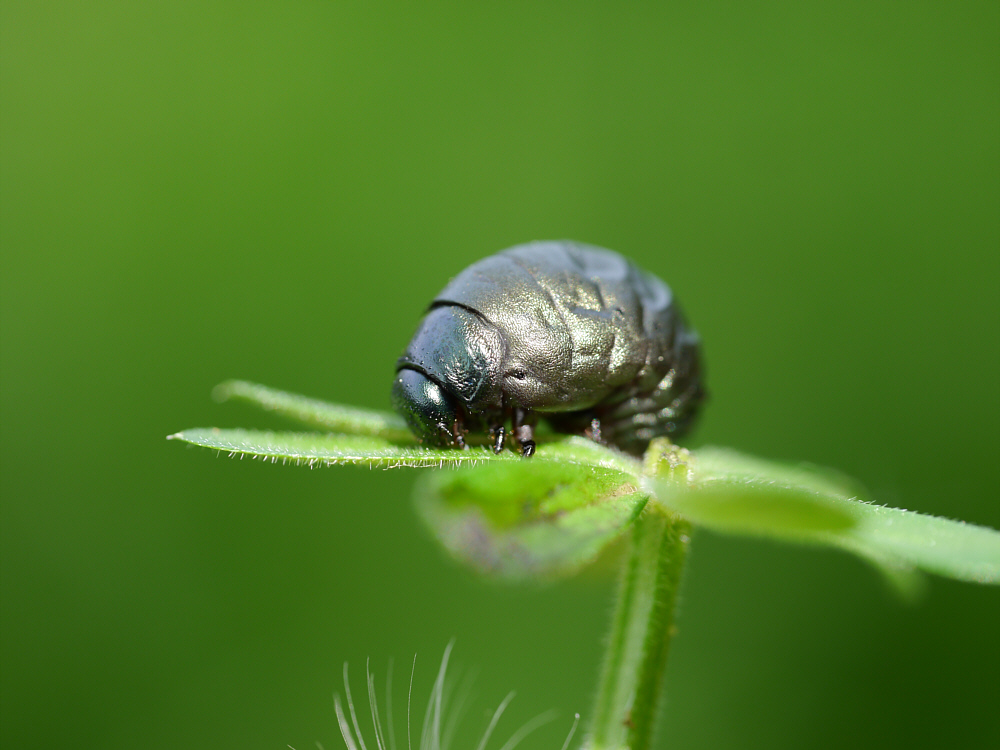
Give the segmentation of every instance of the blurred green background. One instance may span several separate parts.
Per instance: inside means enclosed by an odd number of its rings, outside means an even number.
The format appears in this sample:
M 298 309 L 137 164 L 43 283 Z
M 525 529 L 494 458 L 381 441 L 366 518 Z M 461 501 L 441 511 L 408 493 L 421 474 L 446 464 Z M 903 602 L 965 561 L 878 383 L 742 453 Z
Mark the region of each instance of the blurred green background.
M 860 478 L 881 502 L 1000 528 L 997 468 L 1000 451 L 1000 7 L 998 3 L 597 3 L 433 4 L 310 2 L 7 2 L 0 5 L 0 200 L 2 348 L 0 741 L 6 747 L 341 748 L 331 697 L 349 660 L 359 696 L 368 655 L 381 685 L 389 657 L 396 657 L 398 716 L 411 655 L 418 653 L 415 700 L 421 708 L 446 642 L 456 638 L 455 662 L 479 676 L 456 747 L 473 747 L 488 708 L 517 688 L 502 736 L 548 707 L 562 714 L 523 747 L 559 748 L 575 712 L 588 713 L 613 586 L 613 560 L 555 587 L 518 589 L 485 584 L 448 562 L 417 523 L 408 500 L 413 474 L 343 468 L 317 471 L 233 461 L 164 441 L 166 434 L 194 426 L 283 426 L 246 406 L 213 404 L 210 388 L 232 376 L 335 401 L 385 409 L 394 364 L 429 300 L 460 269 L 484 255 L 529 239 L 570 237 L 620 250 L 671 284 L 704 339 L 712 398 L 692 444 L 724 444 L 769 457 L 829 464 Z M 871 570 L 844 555 L 700 534 L 695 542 L 670 664 L 662 748 L 999 747 L 1000 597 L 997 590 L 935 579 L 918 607 L 898 604 Z

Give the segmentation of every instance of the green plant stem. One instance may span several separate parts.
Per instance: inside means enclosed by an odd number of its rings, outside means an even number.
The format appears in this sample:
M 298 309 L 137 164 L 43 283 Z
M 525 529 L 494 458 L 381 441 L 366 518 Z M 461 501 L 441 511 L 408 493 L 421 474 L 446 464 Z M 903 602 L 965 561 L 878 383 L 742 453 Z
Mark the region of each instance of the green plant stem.
M 674 611 L 690 534 L 690 526 L 686 521 L 671 515 L 652 500 L 634 526 L 630 550 L 623 567 L 611 631 L 594 709 L 587 750 L 648 750 L 651 746 L 670 642 L 674 631 Z

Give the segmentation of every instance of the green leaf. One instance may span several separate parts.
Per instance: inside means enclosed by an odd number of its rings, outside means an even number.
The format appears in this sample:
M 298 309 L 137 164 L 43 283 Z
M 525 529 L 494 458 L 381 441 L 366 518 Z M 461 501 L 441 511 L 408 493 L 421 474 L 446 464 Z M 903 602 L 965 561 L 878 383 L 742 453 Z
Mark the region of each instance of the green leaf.
M 639 477 L 644 469 L 639 459 L 599 444 L 587 438 L 554 433 L 551 438 L 539 443 L 534 456 L 529 460 L 555 461 L 613 470 L 632 477 Z
M 723 533 L 760 535 L 795 542 L 836 547 L 859 555 L 880 567 L 890 580 L 903 589 L 912 589 L 915 580 L 907 573 L 915 568 L 965 581 L 989 584 L 1000 584 L 1000 533 L 984 527 L 871 504 L 858 484 L 832 471 L 805 466 L 789 466 L 746 456 L 727 449 L 705 448 L 693 453 L 662 444 L 657 459 L 664 468 L 653 481 L 660 502 L 697 524 Z
M 248 456 L 266 461 L 316 466 L 355 464 L 384 468 L 441 466 L 489 461 L 518 461 L 520 457 L 508 452 L 497 456 L 484 449 L 456 450 L 436 450 L 398 445 L 383 438 L 355 435 L 255 431 L 239 429 L 196 428 L 170 435 L 168 439 L 177 440 L 226 453 L 233 457 Z
M 385 468 L 406 467 L 441 467 L 459 465 L 476 465 L 487 462 L 515 462 L 523 460 L 519 455 L 508 449 L 497 455 L 483 446 L 474 446 L 467 450 L 423 448 L 411 445 L 400 445 L 390 440 L 376 436 L 226 429 L 212 428 L 192 428 L 169 436 L 167 440 L 176 440 L 226 453 L 232 457 L 245 456 L 275 463 L 315 466 L 358 464 Z M 642 468 L 637 460 L 584 439 L 564 436 L 550 442 L 540 443 L 529 463 L 548 463 L 552 462 L 616 470 L 636 476 Z
M 483 573 L 506 580 L 534 580 L 570 574 L 593 559 L 638 516 L 650 496 L 638 489 L 635 477 L 615 469 L 557 461 L 531 461 L 504 462 L 429 474 L 419 483 L 415 497 L 418 512 L 440 542 L 457 559 Z
M 836 472 L 805 466 L 791 466 L 746 456 L 727 449 L 704 448 L 693 453 L 660 439 L 652 443 L 644 465 L 634 458 L 579 437 L 557 436 L 540 443 L 534 458 L 526 462 L 509 450 L 497 455 L 482 446 L 462 451 L 419 448 L 397 415 L 331 404 L 241 381 L 229 381 L 214 391 L 219 400 L 241 399 L 317 427 L 352 434 L 318 434 L 209 429 L 187 430 L 169 437 L 240 457 L 309 465 L 357 464 L 380 467 L 484 465 L 466 479 L 463 473 L 427 482 L 422 489 L 421 511 L 451 552 L 477 567 L 510 578 L 570 571 L 589 559 L 626 526 L 652 494 L 666 508 L 699 525 L 725 533 L 759 535 L 788 541 L 837 547 L 859 555 L 876 564 L 898 587 L 913 589 L 915 568 L 962 580 L 1000 584 L 1000 534 L 992 529 L 871 504 L 860 487 Z
M 880 563 L 900 567 L 908 565 L 936 574 L 970 582 L 1000 585 L 1000 533 L 990 528 L 900 509 L 859 502 L 851 502 L 848 507 L 856 522 L 852 528 L 830 538 L 830 542 Z
M 397 442 L 414 443 L 414 438 L 403 420 L 394 413 L 369 410 L 329 403 L 239 380 L 223 382 L 213 390 L 213 397 L 219 402 L 233 399 L 248 402 L 311 427 L 333 432 L 378 437 Z
M 858 495 L 859 491 L 849 480 L 824 470 L 790 466 L 746 456 L 730 450 L 708 447 L 692 453 L 670 446 L 674 456 L 687 457 L 687 482 L 661 483 L 660 497 L 666 505 L 696 523 L 721 531 L 778 536 L 784 538 L 802 536 L 809 538 L 819 532 L 837 532 L 852 527 L 856 521 L 841 502 Z

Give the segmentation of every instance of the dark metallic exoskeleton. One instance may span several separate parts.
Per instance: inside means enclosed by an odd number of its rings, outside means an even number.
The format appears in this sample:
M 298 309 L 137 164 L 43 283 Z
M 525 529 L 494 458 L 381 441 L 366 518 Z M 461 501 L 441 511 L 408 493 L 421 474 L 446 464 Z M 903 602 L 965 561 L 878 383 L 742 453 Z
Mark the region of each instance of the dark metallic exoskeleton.
M 541 416 L 557 431 L 582 434 L 639 455 L 654 436 L 678 436 L 689 427 L 703 398 L 698 335 L 686 324 L 668 286 L 613 251 L 566 241 L 522 244 L 481 260 L 464 270 L 436 297 L 398 365 L 391 400 L 422 444 L 465 448 L 467 433 L 488 432 L 495 452 L 503 450 L 508 420 L 524 456 L 534 453 L 534 427 Z

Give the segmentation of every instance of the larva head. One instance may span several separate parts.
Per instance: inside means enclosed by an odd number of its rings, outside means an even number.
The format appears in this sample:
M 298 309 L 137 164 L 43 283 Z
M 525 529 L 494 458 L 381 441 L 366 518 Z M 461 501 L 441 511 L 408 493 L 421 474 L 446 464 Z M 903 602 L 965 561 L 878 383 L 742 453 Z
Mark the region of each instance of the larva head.
M 403 417 L 414 434 L 420 442 L 427 445 L 444 447 L 454 445 L 456 441 L 455 427 L 458 416 L 457 403 L 439 385 L 420 372 L 410 369 L 402 369 L 397 374 L 393 386 L 391 398 L 393 409 Z
M 500 380 L 500 366 L 505 350 L 504 342 L 498 331 L 473 312 L 457 306 L 440 306 L 431 310 L 424 319 L 397 365 L 398 370 L 392 393 L 393 408 L 402 415 L 422 443 L 440 446 L 453 446 L 461 443 L 461 436 L 466 430 L 482 428 L 491 415 L 502 410 Z

